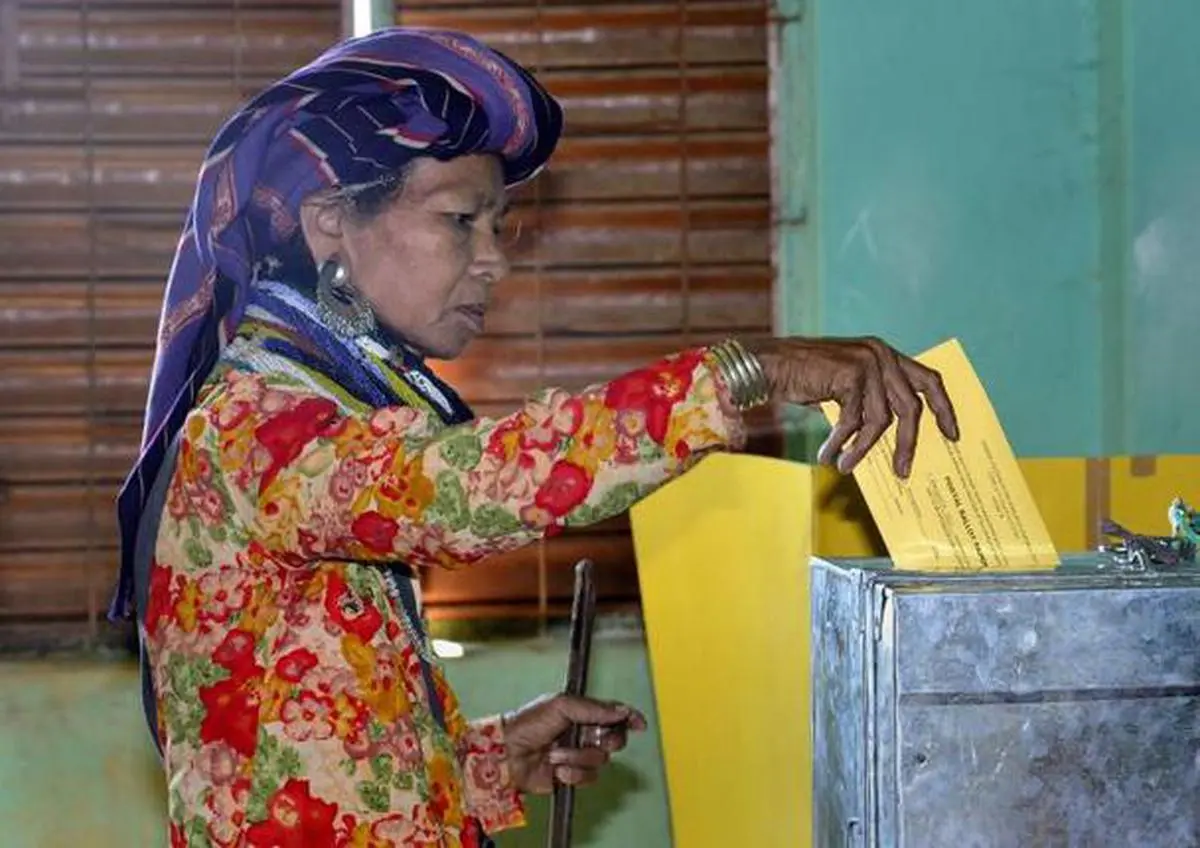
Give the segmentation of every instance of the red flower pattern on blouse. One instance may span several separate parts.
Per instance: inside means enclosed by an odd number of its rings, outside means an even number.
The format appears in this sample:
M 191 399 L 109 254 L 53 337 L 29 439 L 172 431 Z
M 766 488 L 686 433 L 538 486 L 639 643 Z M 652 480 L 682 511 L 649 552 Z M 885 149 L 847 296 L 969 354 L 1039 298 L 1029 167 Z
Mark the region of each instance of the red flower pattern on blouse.
M 566 515 L 585 501 L 592 487 L 592 480 L 585 470 L 574 464 L 564 461 L 558 461 L 553 467 L 548 478 L 537 491 L 534 501 L 537 506 L 545 510 L 556 519 Z
M 338 813 L 336 805 L 324 802 L 312 796 L 309 782 L 305 780 L 290 779 L 268 800 L 268 820 L 252 825 L 247 832 L 247 844 L 256 848 L 306 848 L 310 846 L 334 845 L 335 821 Z
M 371 551 L 380 554 L 385 554 L 392 549 L 399 527 L 397 522 L 374 511 L 368 511 L 355 518 L 352 524 L 352 530 L 355 538 Z
M 325 610 L 329 620 L 344 632 L 355 635 L 364 643 L 369 642 L 383 625 L 383 616 L 374 603 L 357 596 L 339 574 L 334 573 L 329 576 L 325 604 Z
M 307 673 L 317 666 L 319 662 L 317 655 L 313 652 L 304 648 L 299 648 L 286 654 L 279 659 L 275 667 L 275 673 L 283 680 L 293 683 L 298 683 L 302 681 Z
M 236 678 L 230 678 L 199 689 L 199 699 L 205 712 L 199 731 L 199 739 L 205 743 L 224 743 L 244 757 L 252 757 L 256 749 L 257 741 L 259 698 L 246 681 Z
M 337 414 L 337 405 L 332 400 L 324 398 L 303 398 L 292 407 L 267 418 L 255 431 L 255 439 L 271 456 L 271 465 L 262 477 L 262 487 L 269 485 L 279 471 L 295 460 L 304 448 L 326 427 L 333 423 Z

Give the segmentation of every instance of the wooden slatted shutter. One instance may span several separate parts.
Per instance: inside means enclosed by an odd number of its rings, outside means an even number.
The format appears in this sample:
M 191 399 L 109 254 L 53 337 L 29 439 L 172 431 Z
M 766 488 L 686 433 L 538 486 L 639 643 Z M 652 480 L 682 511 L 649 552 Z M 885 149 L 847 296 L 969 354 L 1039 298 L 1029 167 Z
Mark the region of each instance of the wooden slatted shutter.
M 0 647 L 87 645 L 114 633 L 102 621 L 115 574 L 116 532 L 114 500 L 119 482 L 134 458 L 162 288 L 204 150 L 223 119 L 256 89 L 315 56 L 341 36 L 341 12 L 336 0 L 188 0 L 0 0 Z

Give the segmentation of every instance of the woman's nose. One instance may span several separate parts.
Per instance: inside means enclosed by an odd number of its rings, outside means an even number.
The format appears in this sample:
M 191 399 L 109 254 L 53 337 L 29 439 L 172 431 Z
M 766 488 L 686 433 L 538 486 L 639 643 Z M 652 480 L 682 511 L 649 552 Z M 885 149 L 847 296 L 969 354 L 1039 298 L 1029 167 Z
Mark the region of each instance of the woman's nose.
M 503 234 L 496 233 L 492 228 L 481 227 L 476 230 L 474 241 L 473 263 L 479 271 L 486 272 L 495 282 L 507 275 L 509 264 Z

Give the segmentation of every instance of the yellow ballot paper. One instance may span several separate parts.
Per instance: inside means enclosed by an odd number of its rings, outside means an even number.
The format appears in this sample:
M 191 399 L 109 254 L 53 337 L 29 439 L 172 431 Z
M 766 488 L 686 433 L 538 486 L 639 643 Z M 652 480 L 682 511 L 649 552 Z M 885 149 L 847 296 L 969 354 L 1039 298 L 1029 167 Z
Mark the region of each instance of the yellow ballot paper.
M 944 438 L 927 409 L 922 420 L 912 471 L 908 480 L 898 479 L 893 470 L 896 424 L 884 435 L 855 469 L 854 476 L 897 569 L 937 572 L 966 572 L 1051 569 L 1059 564 L 1060 559 L 987 394 L 958 340 L 950 340 L 917 357 L 918 361 L 940 372 L 957 414 L 960 436 L 958 444 Z M 837 405 L 824 404 L 824 412 L 831 422 L 837 422 Z
M 716 454 L 701 461 L 697 467 L 633 507 L 631 517 L 676 848 L 727 848 L 731 846 L 804 846 L 811 845 L 810 618 L 808 576 L 812 534 L 813 468 L 763 457 Z

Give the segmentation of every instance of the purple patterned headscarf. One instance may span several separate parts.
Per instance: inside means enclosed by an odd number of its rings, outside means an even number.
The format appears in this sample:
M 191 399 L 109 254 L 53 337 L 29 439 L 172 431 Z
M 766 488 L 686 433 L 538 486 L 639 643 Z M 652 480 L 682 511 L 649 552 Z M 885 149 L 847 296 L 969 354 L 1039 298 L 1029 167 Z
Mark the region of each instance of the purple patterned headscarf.
M 134 546 L 147 495 L 167 451 L 224 345 L 232 338 L 243 316 L 256 262 L 267 252 L 296 236 L 301 201 L 323 188 L 371 183 L 389 177 L 418 156 L 447 160 L 468 154 L 489 153 L 500 156 L 507 185 L 516 185 L 535 175 L 553 154 L 563 127 L 560 106 L 525 69 L 469 36 L 453 32 L 392 27 L 342 43 L 258 95 L 224 126 L 208 150 L 167 283 L 138 459 L 117 500 L 122 542 L 120 579 L 109 617 L 126 618 L 131 611 Z

